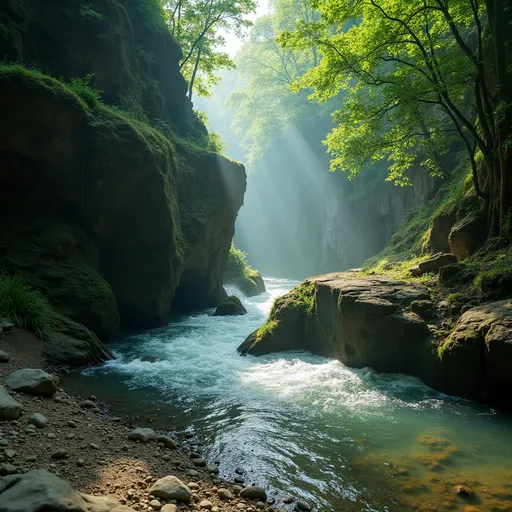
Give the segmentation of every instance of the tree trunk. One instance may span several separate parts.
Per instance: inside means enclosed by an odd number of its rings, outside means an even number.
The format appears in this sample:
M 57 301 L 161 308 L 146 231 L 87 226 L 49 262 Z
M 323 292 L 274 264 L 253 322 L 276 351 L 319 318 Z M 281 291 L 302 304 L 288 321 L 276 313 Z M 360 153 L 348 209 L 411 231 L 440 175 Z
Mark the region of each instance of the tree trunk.
M 198 51 L 195 62 L 193 72 L 191 76 L 190 83 L 189 82 L 188 97 L 190 101 L 192 98 L 194 81 L 199 67 L 200 57 L 201 57 L 202 45 L 198 45 Z

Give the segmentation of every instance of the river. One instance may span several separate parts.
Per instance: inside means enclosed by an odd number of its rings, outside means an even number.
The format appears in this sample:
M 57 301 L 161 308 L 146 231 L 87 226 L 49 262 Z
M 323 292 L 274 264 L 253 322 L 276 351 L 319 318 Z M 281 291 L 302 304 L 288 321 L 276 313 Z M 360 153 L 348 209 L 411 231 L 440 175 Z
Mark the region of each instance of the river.
M 82 373 L 79 379 L 70 379 L 70 386 L 83 393 L 96 393 L 113 405 L 114 410 L 130 418 L 137 417 L 142 423 L 149 418 L 155 427 L 193 430 L 203 443 L 206 457 L 220 463 L 221 475 L 232 479 L 235 468 L 242 467 L 248 480 L 269 488 L 278 499 L 289 494 L 302 498 L 321 511 L 458 511 L 463 512 L 512 511 L 512 418 L 509 414 L 435 392 L 411 376 L 378 374 L 369 369 L 349 369 L 339 362 L 301 352 L 276 354 L 259 358 L 238 356 L 235 348 L 265 320 L 274 299 L 292 288 L 297 283 L 282 279 L 266 279 L 267 293 L 257 297 L 243 299 L 249 314 L 239 317 L 213 317 L 211 311 L 175 319 L 165 328 L 126 335 L 112 345 L 116 359 Z M 459 484 L 468 487 L 473 495 L 465 497 L 453 491 Z

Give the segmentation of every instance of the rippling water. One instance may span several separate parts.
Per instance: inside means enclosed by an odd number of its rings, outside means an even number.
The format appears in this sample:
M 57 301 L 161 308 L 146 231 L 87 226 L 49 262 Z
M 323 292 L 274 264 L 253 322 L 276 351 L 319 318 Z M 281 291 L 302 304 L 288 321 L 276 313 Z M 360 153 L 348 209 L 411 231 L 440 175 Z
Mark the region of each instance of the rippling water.
M 512 419 L 510 415 L 437 393 L 410 376 L 377 374 L 369 369 L 349 369 L 339 362 L 300 352 L 276 354 L 260 358 L 237 356 L 236 347 L 265 320 L 273 300 L 297 284 L 288 280 L 266 279 L 267 294 L 243 300 L 249 314 L 242 317 L 212 317 L 212 311 L 175 320 L 168 327 L 127 336 L 112 346 L 118 359 L 87 371 L 71 384 L 85 392 L 98 393 L 127 415 L 151 416 L 159 428 L 191 428 L 198 434 L 210 459 L 220 461 L 221 474 L 231 478 L 236 467 L 244 467 L 248 481 L 255 482 L 274 490 L 277 497 L 297 494 L 320 510 L 351 511 L 512 511 Z M 455 485 L 463 485 L 474 491 L 472 496 L 464 498 L 454 492 Z M 145 360 L 156 356 L 157 362 Z

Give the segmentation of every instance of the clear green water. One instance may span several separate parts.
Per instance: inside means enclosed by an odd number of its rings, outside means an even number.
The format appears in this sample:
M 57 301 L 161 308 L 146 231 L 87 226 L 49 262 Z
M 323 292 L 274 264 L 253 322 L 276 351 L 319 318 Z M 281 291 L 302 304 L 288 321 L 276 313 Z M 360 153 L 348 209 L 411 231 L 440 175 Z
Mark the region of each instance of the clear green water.
M 139 416 L 140 424 L 149 416 L 159 428 L 193 429 L 204 444 L 207 457 L 219 462 L 222 476 L 233 477 L 235 468 L 244 467 L 247 479 L 271 489 L 278 498 L 291 493 L 315 505 L 315 510 L 356 511 L 512 511 L 512 417 L 508 414 L 435 392 L 416 379 L 400 375 L 379 375 L 369 369 L 351 370 L 339 362 L 302 353 L 285 353 L 259 358 L 238 356 L 236 348 L 247 335 L 262 324 L 274 298 L 288 291 L 295 283 L 285 280 L 270 279 L 266 281 L 268 294 L 243 300 L 250 314 L 242 317 L 213 317 L 210 312 L 176 320 L 166 328 L 127 336 L 112 346 L 118 359 L 87 371 L 69 383 L 82 393 L 96 393 L 110 401 L 116 410 L 130 417 Z M 455 485 L 466 485 L 475 494 L 463 499 L 452 490 Z M 157 357 L 157 362 L 144 361 L 147 356 Z

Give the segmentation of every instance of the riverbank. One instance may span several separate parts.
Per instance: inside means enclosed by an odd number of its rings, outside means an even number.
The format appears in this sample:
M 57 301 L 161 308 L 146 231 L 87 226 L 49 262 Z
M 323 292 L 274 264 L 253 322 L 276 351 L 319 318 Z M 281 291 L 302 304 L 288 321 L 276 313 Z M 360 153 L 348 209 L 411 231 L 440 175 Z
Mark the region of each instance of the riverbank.
M 0 436 L 2 448 L 0 470 L 1 474 L 22 474 L 35 469 L 46 470 L 69 481 L 76 490 L 95 495 L 109 496 L 137 511 L 158 510 L 172 500 L 158 499 L 148 492 L 158 479 L 171 474 L 189 486 L 192 496 L 192 501 L 177 505 L 177 510 L 201 509 L 227 512 L 237 510 L 265 510 L 269 512 L 280 509 L 262 498 L 252 499 L 237 496 L 245 485 L 242 468 L 236 478 L 237 482 L 229 482 L 218 478 L 216 465 L 202 458 L 197 441 L 175 433 L 156 431 L 157 435 L 172 436 L 165 444 L 155 441 L 139 442 L 128 439 L 135 426 L 126 424 L 119 418 L 110 416 L 108 406 L 102 402 L 102 397 L 73 397 L 61 386 L 53 397 L 46 398 L 11 392 L 12 397 L 23 405 L 23 413 L 17 420 L 0 423 Z M 0 377 L 3 384 L 7 376 L 22 368 L 40 368 L 53 373 L 55 368 L 48 367 L 43 356 L 44 343 L 27 331 L 15 329 L 0 338 L 0 349 L 9 355 L 9 361 L 0 363 Z M 29 420 L 36 412 L 46 419 L 39 428 L 29 427 Z

